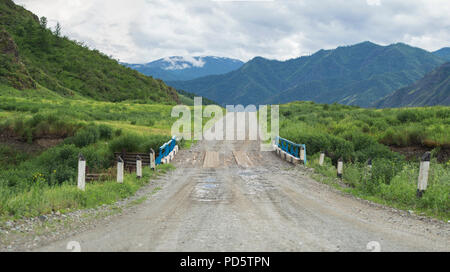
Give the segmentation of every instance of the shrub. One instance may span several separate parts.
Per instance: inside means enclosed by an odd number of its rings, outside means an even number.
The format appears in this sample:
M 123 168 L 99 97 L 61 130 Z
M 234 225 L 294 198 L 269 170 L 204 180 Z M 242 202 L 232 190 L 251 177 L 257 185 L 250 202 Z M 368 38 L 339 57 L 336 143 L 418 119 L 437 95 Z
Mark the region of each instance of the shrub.
M 407 137 L 407 141 L 406 145 L 410 146 L 412 145 L 416 145 L 421 146 L 426 138 L 426 134 L 424 128 L 420 127 L 415 127 L 411 128 L 406 131 Z
M 140 150 L 141 145 L 144 140 L 144 137 L 134 134 L 127 133 L 111 141 L 109 147 L 110 145 L 110 150 L 113 152 L 120 152 L 124 150 L 128 152 L 139 152 Z
M 417 111 L 409 110 L 403 110 L 397 114 L 397 119 L 402 123 L 410 122 L 414 122 L 418 121 L 418 114 L 415 112 Z
M 163 135 L 153 135 L 151 136 L 146 138 L 142 146 L 142 150 L 143 152 L 147 152 L 151 149 L 152 149 L 156 152 L 158 152 L 159 148 L 160 147 L 171 139 L 171 137 Z
M 113 131 L 112 130 L 109 126 L 104 125 L 100 125 L 99 128 L 99 135 L 101 139 L 107 140 L 112 138 Z
M 100 138 L 100 131 L 98 127 L 93 126 L 89 126 L 87 127 L 82 129 L 76 132 L 74 136 L 70 141 L 78 147 L 84 147 L 97 142 Z
M 52 174 L 56 174 L 55 179 L 56 183 L 60 184 L 60 183 L 68 181 L 77 175 L 76 174 L 78 163 L 78 155 L 81 151 L 73 145 L 61 145 L 48 150 L 38 157 L 33 163 L 41 169 L 44 175 L 48 180 Z
M 405 162 L 401 161 L 391 160 L 383 158 L 379 158 L 372 161 L 373 165 L 371 173 L 371 181 L 378 183 L 390 184 L 391 181 L 393 177 L 397 175 L 397 173 L 401 171 L 403 168 Z

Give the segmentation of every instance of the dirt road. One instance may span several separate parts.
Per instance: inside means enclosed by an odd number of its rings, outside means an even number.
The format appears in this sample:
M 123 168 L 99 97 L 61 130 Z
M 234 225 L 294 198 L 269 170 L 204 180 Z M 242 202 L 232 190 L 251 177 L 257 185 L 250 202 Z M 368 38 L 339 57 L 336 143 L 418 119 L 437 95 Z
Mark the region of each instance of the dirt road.
M 307 177 L 305 169 L 283 161 L 272 152 L 260 152 L 259 141 L 242 141 L 200 141 L 190 150 L 182 150 L 173 162 L 177 169 L 168 175 L 156 194 L 149 195 L 147 200 L 130 213 L 125 212 L 106 225 L 98 226 L 89 231 L 37 249 L 37 251 L 66 251 L 68 241 L 78 241 L 82 251 L 366 251 L 369 243 L 379 244 L 381 251 L 450 251 L 449 224 L 431 222 L 368 203 L 343 194 L 328 186 Z

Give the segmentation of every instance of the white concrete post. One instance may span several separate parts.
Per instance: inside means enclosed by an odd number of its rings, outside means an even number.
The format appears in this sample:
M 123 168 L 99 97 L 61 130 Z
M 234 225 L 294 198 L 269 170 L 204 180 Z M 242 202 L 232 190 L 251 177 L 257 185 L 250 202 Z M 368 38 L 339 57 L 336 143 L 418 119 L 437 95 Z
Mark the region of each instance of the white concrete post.
M 156 171 L 155 158 L 155 152 L 152 148 L 150 151 L 150 168 L 154 170 L 155 171 Z
M 78 168 L 78 188 L 83 191 L 85 191 L 86 175 L 86 161 L 82 154 L 79 155 Z
M 418 180 L 418 184 L 417 197 L 421 198 L 425 192 L 427 188 L 428 179 L 428 175 L 430 166 L 431 153 L 430 152 L 426 152 L 421 158 L 419 175 Z
M 341 157 L 338 161 L 337 170 L 337 174 L 338 178 L 342 179 L 343 171 L 343 160 Z
M 324 162 L 325 155 L 324 152 L 321 152 L 319 160 L 319 165 L 322 166 L 323 166 Z
M 303 164 L 305 164 L 305 151 L 302 146 L 301 148 L 300 146 L 300 159 Z
M 140 156 L 137 156 L 136 161 L 136 174 L 138 179 L 142 178 L 142 160 Z
M 119 156 L 118 158 L 117 165 L 117 182 L 119 183 L 123 183 L 124 179 L 124 163 L 123 159 Z

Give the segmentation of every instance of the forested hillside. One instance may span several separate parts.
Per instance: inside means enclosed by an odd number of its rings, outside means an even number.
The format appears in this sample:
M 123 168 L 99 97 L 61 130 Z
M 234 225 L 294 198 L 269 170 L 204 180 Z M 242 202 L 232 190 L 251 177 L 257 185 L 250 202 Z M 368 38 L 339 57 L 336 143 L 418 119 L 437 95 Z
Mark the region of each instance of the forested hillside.
M 450 62 L 448 62 L 428 74 L 423 78 L 412 85 L 401 89 L 381 100 L 376 106 L 382 108 L 391 107 L 411 107 L 428 106 L 443 105 L 450 106 Z
M 46 17 L 40 18 L 9 0 L 0 0 L 0 83 L 19 89 L 33 89 L 40 85 L 65 97 L 73 97 L 80 96 L 109 101 L 138 100 L 143 102 L 174 103 L 178 102 L 178 97 L 174 89 L 170 88 L 161 81 L 143 75 L 131 69 L 123 67 L 115 60 L 96 50 L 92 50 L 81 43 L 73 41 L 61 35 L 61 26 L 56 27 L 53 31 L 48 28 Z
M 369 42 L 365 42 L 356 45 L 340 47 L 333 50 L 321 50 L 312 55 L 290 60 L 284 62 L 257 57 L 247 63 L 239 70 L 223 75 L 205 77 L 189 81 L 171 82 L 171 86 L 209 98 L 221 104 L 266 104 L 283 103 L 299 100 L 307 100 L 323 103 L 337 103 L 367 107 L 389 94 L 402 87 L 410 85 L 438 66 L 444 63 L 443 59 L 427 51 L 400 43 L 387 46 L 382 46 Z
M 442 48 L 432 53 L 435 55 L 441 58 L 447 60 L 445 61 L 450 61 L 450 47 L 444 47 L 446 48 Z

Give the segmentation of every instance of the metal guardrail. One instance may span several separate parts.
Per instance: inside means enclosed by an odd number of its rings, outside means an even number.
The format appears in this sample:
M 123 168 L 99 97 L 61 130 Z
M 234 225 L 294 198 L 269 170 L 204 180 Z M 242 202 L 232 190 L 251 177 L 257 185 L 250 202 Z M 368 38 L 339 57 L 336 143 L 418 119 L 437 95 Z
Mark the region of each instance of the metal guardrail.
M 174 149 L 177 143 L 176 137 L 174 136 L 171 140 L 159 148 L 159 154 L 157 158 L 155 160 L 156 165 L 160 165 L 163 158 L 167 157 Z
M 297 144 L 286 139 L 277 136 L 275 140 L 275 144 L 282 150 L 291 155 L 301 160 L 300 156 L 300 152 L 303 148 L 304 152 L 304 163 L 306 166 L 307 160 L 306 149 L 306 145 L 304 144 Z

